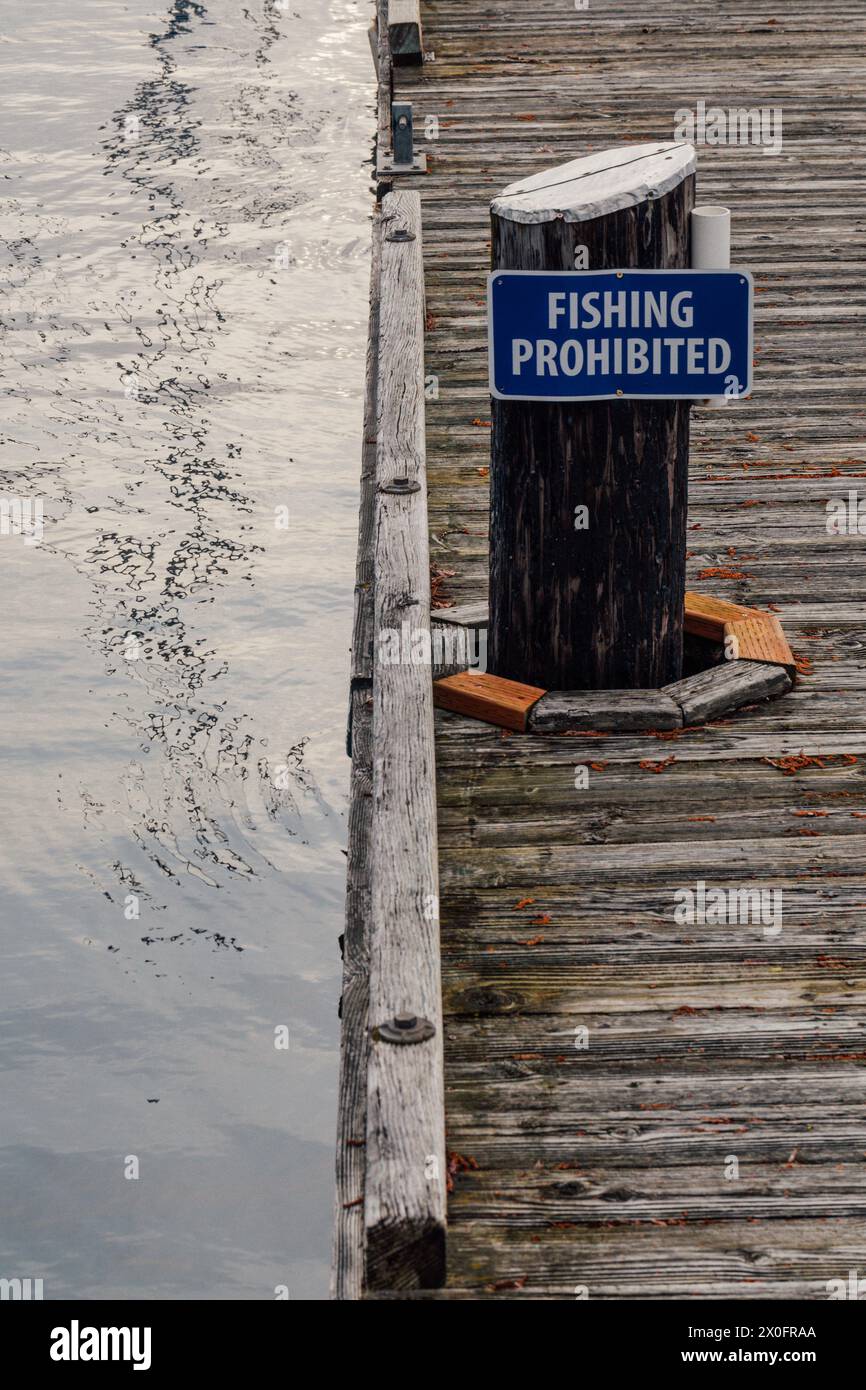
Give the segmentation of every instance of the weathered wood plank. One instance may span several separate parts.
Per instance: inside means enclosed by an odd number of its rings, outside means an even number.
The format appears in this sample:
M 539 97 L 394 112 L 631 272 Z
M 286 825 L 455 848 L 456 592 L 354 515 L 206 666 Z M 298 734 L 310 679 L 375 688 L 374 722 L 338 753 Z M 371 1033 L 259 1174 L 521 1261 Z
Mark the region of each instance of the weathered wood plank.
M 679 704 L 670 695 L 668 691 L 626 690 L 548 692 L 531 708 L 528 719 L 528 730 L 538 733 L 554 733 L 575 730 L 669 730 L 681 727 L 683 719 Z
M 827 1299 L 829 1279 L 846 1279 L 849 1268 L 862 1268 L 866 1239 L 866 1222 L 861 1218 L 788 1220 L 781 1230 L 779 1221 L 693 1223 L 684 1227 L 681 1219 L 667 1226 L 649 1225 L 612 1229 L 574 1224 L 540 1226 L 534 1231 L 501 1231 L 472 1222 L 461 1228 L 457 1260 L 449 1276 L 456 1284 L 512 1286 L 512 1296 L 523 1297 L 537 1286 L 574 1299 L 576 1289 L 587 1289 L 590 1299 L 663 1298 L 724 1297 L 732 1298 L 791 1297 L 790 1288 L 804 1289 L 805 1298 Z
M 721 599 L 686 590 L 685 599 L 685 630 L 693 635 L 721 642 L 724 638 L 726 624 L 735 620 L 750 617 L 753 613 L 749 608 Z
M 862 1163 L 825 1163 L 819 1176 L 806 1165 L 769 1163 L 741 1153 L 742 1166 L 735 1181 L 727 1176 L 724 1150 L 731 1147 L 731 1132 L 719 1132 L 719 1157 L 715 1164 L 677 1167 L 673 1183 L 670 1169 L 649 1167 L 611 1170 L 583 1166 L 570 1171 L 545 1168 L 525 1170 L 502 1169 L 470 1170 L 458 1176 L 450 1205 L 452 1222 L 473 1222 L 503 1228 L 536 1230 L 546 1225 L 570 1224 L 681 1223 L 724 1219 L 738 1221 L 866 1217 L 866 1182 Z
M 375 564 L 373 714 L 373 800 L 371 846 L 370 1026 L 373 1032 L 368 1061 L 366 1177 L 365 1186 L 366 1278 L 368 1287 L 412 1288 L 441 1284 L 445 1268 L 445 1184 L 441 990 L 432 686 L 429 665 L 379 659 L 382 633 L 399 630 L 406 616 L 427 627 L 430 604 L 424 425 L 424 303 L 420 202 L 417 193 L 395 191 L 383 198 L 377 408 L 377 483 L 374 554 Z M 400 1014 L 415 1016 L 432 1024 L 433 1036 L 412 1044 L 387 1041 L 379 1029 Z
M 778 618 L 771 614 L 759 614 L 752 616 L 740 618 L 725 624 L 724 637 L 738 661 L 749 661 L 763 663 L 777 663 L 788 671 L 792 679 L 796 670 L 796 664 L 788 642 Z
M 373 535 L 376 468 L 377 374 L 378 358 L 380 246 L 381 237 L 380 216 L 376 211 L 373 222 L 371 244 L 371 279 L 366 366 L 361 467 L 358 541 L 356 563 L 354 616 L 351 645 L 351 682 L 372 681 L 373 611 Z
M 389 42 L 392 62 L 397 65 L 408 64 L 420 64 L 423 60 L 423 43 L 420 8 L 420 0 L 387 0 Z
M 369 989 L 370 878 L 369 874 L 372 774 L 372 692 L 373 574 L 372 542 L 375 506 L 380 250 L 379 214 L 375 214 L 372 228 L 370 295 L 366 365 L 358 531 L 347 750 L 352 760 L 347 837 L 347 892 L 343 955 L 337 1133 L 334 1244 L 330 1293 L 337 1300 L 357 1300 L 362 1296 L 364 1277 L 364 1242 L 363 1199 L 365 1162 L 367 1037 Z
M 341 1022 L 336 1161 L 335 1227 L 332 1272 L 332 1296 L 339 1300 L 358 1300 L 363 1294 L 365 1241 L 363 1200 L 364 1192 L 367 1095 L 367 1046 L 369 994 L 370 862 L 372 803 L 372 697 L 369 689 L 356 688 L 351 694 L 353 741 L 349 806 L 346 915 L 343 939 L 343 978 L 340 1011 Z
M 459 605 L 449 608 L 434 609 L 431 616 L 435 622 L 471 628 L 486 629 L 488 625 L 488 603 L 484 600 Z
M 772 665 L 754 660 L 737 659 L 723 662 L 719 665 L 664 687 L 664 694 L 681 709 L 682 721 L 687 725 L 702 724 L 722 713 L 732 711 L 749 702 L 768 699 L 791 690 L 791 677 L 784 665 Z
M 654 876 L 675 884 L 684 872 L 711 879 L 722 874 L 735 881 L 744 875 L 764 881 L 798 872 L 817 871 L 857 874 L 855 858 L 864 836 L 823 835 L 818 839 L 803 840 L 761 839 L 724 842 L 724 854 L 701 841 L 669 843 L 648 841 L 641 845 L 561 845 L 553 855 L 550 848 L 530 846 L 489 850 L 451 851 L 441 874 L 448 886 L 522 887 L 530 883 L 536 886 L 558 882 L 578 882 L 589 873 L 598 882 L 649 882 Z
M 468 672 L 438 680 L 434 684 L 434 700 L 438 707 L 506 728 L 519 731 L 526 730 L 529 713 L 538 700 L 545 695 L 545 691 L 537 687 L 483 673 Z

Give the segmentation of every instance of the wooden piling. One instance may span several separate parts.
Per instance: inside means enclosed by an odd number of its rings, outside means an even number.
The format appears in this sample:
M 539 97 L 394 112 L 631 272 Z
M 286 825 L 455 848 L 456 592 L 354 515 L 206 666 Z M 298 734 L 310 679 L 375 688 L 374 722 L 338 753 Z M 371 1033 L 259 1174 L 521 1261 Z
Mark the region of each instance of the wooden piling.
M 681 675 L 685 570 L 689 411 L 688 402 L 639 400 L 555 403 L 493 399 L 490 486 L 490 670 L 495 674 L 554 689 L 659 687 Z M 694 149 L 670 142 L 619 148 L 579 159 L 511 185 L 491 204 L 493 270 L 670 269 L 689 267 L 689 217 L 694 199 Z M 587 529 L 574 527 L 577 507 L 588 508 Z

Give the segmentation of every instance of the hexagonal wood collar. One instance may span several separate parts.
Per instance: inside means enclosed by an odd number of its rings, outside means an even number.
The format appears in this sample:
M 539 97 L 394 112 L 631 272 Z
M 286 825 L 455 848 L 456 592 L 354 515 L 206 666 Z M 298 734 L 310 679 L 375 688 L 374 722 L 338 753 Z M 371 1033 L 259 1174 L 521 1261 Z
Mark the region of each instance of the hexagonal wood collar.
M 484 673 L 468 671 L 433 681 L 435 705 L 516 731 L 559 733 L 581 730 L 618 731 L 667 730 L 698 724 L 757 700 L 777 697 L 791 689 L 796 675 L 795 661 L 780 622 L 774 615 L 723 600 L 686 593 L 685 632 L 725 645 L 726 661 L 657 690 L 581 691 L 553 692 Z M 479 604 L 461 610 L 435 610 L 432 616 L 436 622 L 476 628 L 486 626 L 487 618 Z

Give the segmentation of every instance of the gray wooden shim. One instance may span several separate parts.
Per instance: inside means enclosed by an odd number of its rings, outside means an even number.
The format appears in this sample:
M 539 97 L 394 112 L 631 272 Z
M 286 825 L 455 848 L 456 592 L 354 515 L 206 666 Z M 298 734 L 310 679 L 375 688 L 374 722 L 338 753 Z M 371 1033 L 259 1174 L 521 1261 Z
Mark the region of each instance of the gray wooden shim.
M 734 660 L 726 662 L 664 687 L 663 693 L 677 703 L 681 710 L 685 724 L 696 725 L 751 702 L 780 695 L 791 689 L 792 681 L 785 667 L 759 662 Z
M 530 731 L 544 733 L 562 732 L 579 729 L 628 731 L 649 729 L 665 731 L 682 726 L 682 715 L 678 704 L 664 692 L 646 689 L 605 691 L 550 692 L 541 697 L 529 713 L 528 726 Z
M 434 622 L 472 628 L 487 628 L 489 619 L 489 610 L 487 600 L 457 605 L 451 608 L 434 609 L 431 615 Z

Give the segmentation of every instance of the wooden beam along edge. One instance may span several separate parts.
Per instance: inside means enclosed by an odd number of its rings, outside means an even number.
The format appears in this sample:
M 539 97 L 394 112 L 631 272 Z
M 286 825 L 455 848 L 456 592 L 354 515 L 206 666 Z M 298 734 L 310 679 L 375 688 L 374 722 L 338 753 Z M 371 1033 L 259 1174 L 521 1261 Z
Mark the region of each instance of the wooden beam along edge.
M 429 667 L 384 659 L 381 635 L 399 629 L 408 612 L 430 612 L 430 589 L 424 412 L 424 293 L 420 195 L 400 190 L 382 198 L 374 554 L 371 875 L 364 1208 L 366 1290 L 427 1288 L 442 1285 L 445 1276 L 446 1170 L 444 1119 L 443 1023 L 438 910 L 438 863 L 433 692 Z
M 420 0 L 388 0 L 388 31 L 392 64 L 397 65 L 419 64 L 423 62 L 423 40 L 420 11 Z

